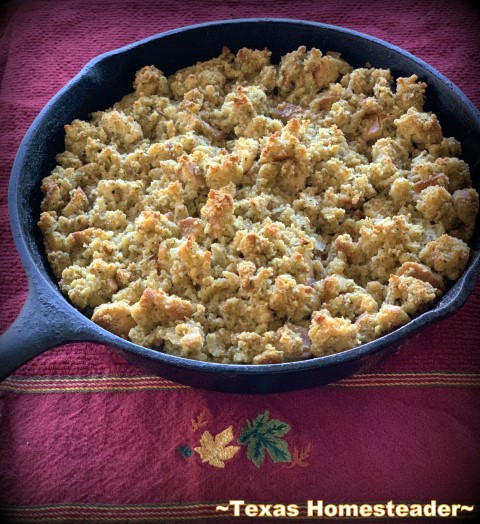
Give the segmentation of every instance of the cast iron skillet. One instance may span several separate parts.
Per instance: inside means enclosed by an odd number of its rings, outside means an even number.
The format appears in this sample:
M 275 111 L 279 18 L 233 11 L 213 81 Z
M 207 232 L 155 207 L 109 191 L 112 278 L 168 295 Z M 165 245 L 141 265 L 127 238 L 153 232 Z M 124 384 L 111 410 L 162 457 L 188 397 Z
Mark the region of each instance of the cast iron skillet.
M 477 150 L 480 139 L 480 114 L 460 90 L 434 69 L 405 51 L 375 38 L 334 26 L 302 21 L 279 19 L 242 19 L 196 25 L 160 34 L 95 58 L 50 101 L 34 121 L 19 148 L 12 171 L 9 189 L 9 209 L 14 239 L 29 281 L 29 292 L 24 306 L 18 317 L 0 340 L 0 377 L 4 378 L 25 362 L 48 349 L 69 341 L 88 340 L 119 348 L 129 361 L 166 378 L 196 387 L 229 392 L 269 392 L 299 389 L 334 381 L 370 366 L 380 358 L 398 348 L 405 338 L 424 326 L 447 316 L 460 307 L 468 296 L 480 267 L 478 227 L 473 243 L 472 257 L 469 266 L 463 275 L 433 308 L 403 327 L 379 339 L 348 351 L 306 361 L 271 365 L 229 365 L 199 362 L 168 355 L 136 345 L 104 330 L 77 311 L 60 292 L 45 256 L 41 234 L 36 224 L 40 211 L 40 181 L 55 167 L 55 155 L 63 150 L 64 125 L 76 118 L 86 119 L 91 111 L 108 108 L 131 90 L 135 71 L 146 65 L 154 64 L 168 75 L 183 67 L 217 56 L 226 44 L 233 52 L 244 46 L 255 48 L 268 47 L 273 53 L 272 61 L 302 45 L 341 52 L 342 56 L 355 67 L 364 67 L 367 61 L 376 67 L 390 68 L 395 77 L 415 74 L 428 84 L 426 110 L 433 110 L 439 117 L 445 136 L 454 136 L 462 141 L 463 157 L 470 165 L 473 177 L 478 174 L 480 160 Z

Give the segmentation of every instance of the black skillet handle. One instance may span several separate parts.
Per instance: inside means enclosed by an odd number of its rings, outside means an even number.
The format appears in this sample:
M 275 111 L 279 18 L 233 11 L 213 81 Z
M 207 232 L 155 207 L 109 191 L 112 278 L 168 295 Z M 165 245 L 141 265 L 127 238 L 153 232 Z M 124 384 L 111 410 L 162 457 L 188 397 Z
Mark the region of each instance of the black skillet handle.
M 23 307 L 18 316 L 13 323 L 0 337 L 0 381 L 5 378 L 31 359 L 45 351 L 68 341 L 90 339 L 82 322 L 77 320 L 73 315 L 59 306 L 57 302 L 48 292 L 44 292 L 29 282 L 29 291 Z

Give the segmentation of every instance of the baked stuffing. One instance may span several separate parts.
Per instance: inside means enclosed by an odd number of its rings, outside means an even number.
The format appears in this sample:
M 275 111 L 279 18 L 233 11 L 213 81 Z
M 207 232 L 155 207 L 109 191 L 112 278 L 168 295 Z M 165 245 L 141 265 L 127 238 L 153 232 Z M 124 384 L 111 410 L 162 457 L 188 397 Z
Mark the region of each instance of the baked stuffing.
M 89 121 L 75 120 L 65 127 L 65 151 L 57 156 L 57 166 L 42 182 L 44 196 L 40 221 L 48 259 L 64 293 L 99 326 L 135 343 L 187 358 L 224 363 L 266 364 L 300 360 L 344 351 L 374 339 L 402 325 L 435 303 L 450 281 L 458 278 L 466 266 L 480 197 L 471 185 L 468 165 L 458 157 L 462 151 L 458 140 L 444 137 L 437 116 L 423 109 L 426 85 L 415 76 L 394 79 L 390 70 L 371 67 L 353 69 L 339 54 L 300 47 L 272 65 L 269 50 L 242 49 L 235 54 L 225 48 L 218 57 L 180 70 L 168 78 L 154 66 L 143 67 L 135 76 L 133 92 L 109 109 L 93 113 Z

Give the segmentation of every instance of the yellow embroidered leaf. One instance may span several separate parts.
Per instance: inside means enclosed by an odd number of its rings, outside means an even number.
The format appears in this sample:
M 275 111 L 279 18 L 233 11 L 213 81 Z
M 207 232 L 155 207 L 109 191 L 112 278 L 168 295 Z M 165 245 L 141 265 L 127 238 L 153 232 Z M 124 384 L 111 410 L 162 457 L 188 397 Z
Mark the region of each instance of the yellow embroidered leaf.
M 240 448 L 239 446 L 233 446 L 227 445 L 234 439 L 232 425 L 213 437 L 208 430 L 204 432 L 200 439 L 200 446 L 193 449 L 202 457 L 202 462 L 206 462 L 215 467 L 221 468 L 225 467 L 224 461 L 231 459 L 237 453 Z

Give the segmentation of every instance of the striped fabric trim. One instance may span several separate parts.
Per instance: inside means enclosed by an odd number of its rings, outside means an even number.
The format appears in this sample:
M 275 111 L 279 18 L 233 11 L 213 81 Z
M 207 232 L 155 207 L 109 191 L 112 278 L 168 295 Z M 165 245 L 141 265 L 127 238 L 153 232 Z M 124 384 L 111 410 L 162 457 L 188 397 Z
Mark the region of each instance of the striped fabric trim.
M 171 390 L 192 389 L 187 386 L 169 381 L 156 376 L 112 376 L 106 375 L 104 376 L 44 377 L 36 376 L 28 377 L 20 376 L 16 377 L 14 376 L 6 378 L 0 385 L 0 391 L 5 391 L 15 393 L 88 393 L 105 393 L 159 390 Z
M 354 375 L 330 385 L 334 387 L 376 387 L 409 386 L 434 386 L 453 387 L 457 386 L 466 387 L 480 387 L 480 373 L 461 373 L 445 372 L 399 373 L 367 373 Z
M 0 507 L 0 514 L 10 522 L 30 524 L 39 523 L 57 523 L 61 522 L 76 523 L 126 523 L 130 523 L 203 522 L 218 521 L 225 518 L 224 514 L 215 513 L 216 504 L 212 503 L 198 504 L 187 504 L 117 505 L 67 504 L 51 504 L 34 506 Z
M 12 393 L 25 394 L 63 393 L 103 393 L 175 390 L 192 389 L 187 386 L 169 381 L 156 376 L 106 376 L 67 376 L 61 377 L 45 376 L 12 376 L 0 383 L 0 391 Z M 328 387 L 446 387 L 480 387 L 480 373 L 425 372 L 427 373 L 370 373 L 357 374 L 332 384 Z
M 83 523 L 96 524 L 106 523 L 131 524 L 153 523 L 160 524 L 174 523 L 241 522 L 245 522 L 245 517 L 235 517 L 232 510 L 227 513 L 215 511 L 218 503 L 212 502 L 204 503 L 116 505 L 100 504 L 52 504 L 25 506 L 0 506 L 0 515 L 15 524 L 60 523 L 79 524 Z M 297 504 L 299 511 L 299 515 L 295 517 L 275 517 L 271 522 L 319 522 L 319 516 L 307 517 L 306 512 L 306 504 Z M 350 521 L 376 524 L 376 518 L 348 517 L 330 517 L 322 516 L 322 522 L 341 522 Z M 478 506 L 474 505 L 474 511 L 462 514 L 462 521 L 469 520 L 478 514 Z M 412 518 L 388 517 L 389 521 L 411 522 Z

